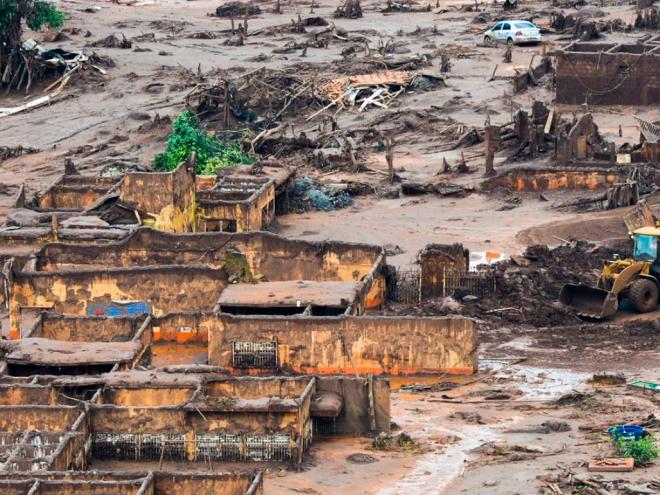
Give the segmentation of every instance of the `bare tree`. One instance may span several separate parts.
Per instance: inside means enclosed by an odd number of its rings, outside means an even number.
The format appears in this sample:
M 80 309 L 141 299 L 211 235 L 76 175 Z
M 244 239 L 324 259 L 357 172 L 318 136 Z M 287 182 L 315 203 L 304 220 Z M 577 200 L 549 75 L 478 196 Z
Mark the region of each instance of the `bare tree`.
M 396 143 L 394 138 L 391 136 L 387 136 L 384 141 L 386 154 L 385 155 L 388 167 L 388 174 L 390 183 L 393 183 L 395 175 L 394 168 L 394 147 Z

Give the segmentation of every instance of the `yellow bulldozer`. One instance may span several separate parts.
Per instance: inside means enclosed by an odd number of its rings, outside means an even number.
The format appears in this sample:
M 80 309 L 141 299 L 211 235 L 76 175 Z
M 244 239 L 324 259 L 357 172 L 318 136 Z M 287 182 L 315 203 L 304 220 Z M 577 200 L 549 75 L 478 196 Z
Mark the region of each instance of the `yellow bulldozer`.
M 583 285 L 567 284 L 562 288 L 559 298 L 560 302 L 573 307 L 579 315 L 597 319 L 606 318 L 615 314 L 619 308 L 619 302 L 626 298 L 634 310 L 641 313 L 653 311 L 657 307 L 660 291 L 660 260 L 658 256 L 658 240 L 660 236 L 660 228 L 653 226 L 647 226 L 633 230 L 634 248 L 633 258 L 623 259 L 617 258 L 607 262 L 599 278 L 596 288 Z

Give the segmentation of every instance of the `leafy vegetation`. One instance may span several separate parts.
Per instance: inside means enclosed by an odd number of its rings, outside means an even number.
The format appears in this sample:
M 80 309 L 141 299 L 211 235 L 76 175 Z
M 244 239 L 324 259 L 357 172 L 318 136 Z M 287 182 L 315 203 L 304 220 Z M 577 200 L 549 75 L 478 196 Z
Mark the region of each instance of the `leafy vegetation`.
M 626 457 L 634 457 L 635 465 L 640 466 L 645 466 L 660 455 L 653 436 L 649 435 L 636 440 L 632 439 L 620 438 L 616 441 L 616 444 L 619 455 Z
M 154 167 L 160 171 L 169 171 L 175 169 L 179 163 L 186 159 L 191 152 L 196 152 L 196 174 L 214 175 L 222 168 L 234 166 L 238 164 L 247 164 L 255 162 L 255 158 L 244 153 L 237 143 L 226 143 L 200 129 L 198 121 L 194 113 L 190 111 L 184 111 L 174 121 L 172 127 L 172 134 L 168 137 L 166 151 L 157 155 L 154 160 Z
M 30 29 L 36 31 L 45 26 L 58 29 L 63 23 L 65 16 L 53 3 L 42 0 L 0 0 L 0 72 L 1 78 L 0 85 L 11 85 L 15 75 L 22 71 L 24 62 L 21 56 L 22 32 L 22 22 L 24 21 Z
M 58 9 L 53 3 L 41 0 L 0 0 L 0 32 L 5 32 L 18 24 L 20 30 L 20 23 L 23 18 L 29 28 L 34 31 L 41 29 L 45 25 L 54 28 L 60 28 L 65 18 L 65 14 Z

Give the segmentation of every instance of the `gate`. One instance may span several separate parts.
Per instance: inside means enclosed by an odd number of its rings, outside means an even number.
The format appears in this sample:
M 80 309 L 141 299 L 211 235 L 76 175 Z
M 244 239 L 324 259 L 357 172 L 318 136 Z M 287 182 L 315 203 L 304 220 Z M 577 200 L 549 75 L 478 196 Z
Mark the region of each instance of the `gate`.
M 388 286 L 388 298 L 399 303 L 410 304 L 418 304 L 421 300 L 421 272 L 419 267 L 413 266 L 403 270 L 397 270 L 391 282 Z
M 484 297 L 487 294 L 494 292 L 496 286 L 494 273 L 490 271 L 464 271 L 450 270 L 444 269 L 442 279 L 442 297 L 447 297 L 453 295 L 456 290 L 480 297 Z
M 494 271 L 461 271 L 453 269 L 444 268 L 435 282 L 433 289 L 433 296 L 422 295 L 421 286 L 421 272 L 418 266 L 396 271 L 388 287 L 388 299 L 403 304 L 418 304 L 424 299 L 435 297 L 450 297 L 457 291 L 467 295 L 473 295 L 481 297 L 494 292 L 496 287 Z

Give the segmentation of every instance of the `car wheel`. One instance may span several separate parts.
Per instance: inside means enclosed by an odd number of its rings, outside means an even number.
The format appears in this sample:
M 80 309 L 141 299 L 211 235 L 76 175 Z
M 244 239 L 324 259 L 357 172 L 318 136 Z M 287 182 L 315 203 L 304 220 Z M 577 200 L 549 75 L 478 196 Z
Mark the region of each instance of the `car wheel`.
M 484 39 L 484 44 L 486 45 L 490 45 L 491 41 L 491 40 L 490 36 L 485 36 Z
M 654 281 L 647 279 L 641 278 L 631 283 L 629 290 L 629 299 L 633 307 L 637 312 L 644 313 L 652 311 L 658 305 L 658 287 Z
M 509 37 L 507 40 L 507 44 L 509 45 L 513 45 L 513 38 Z

